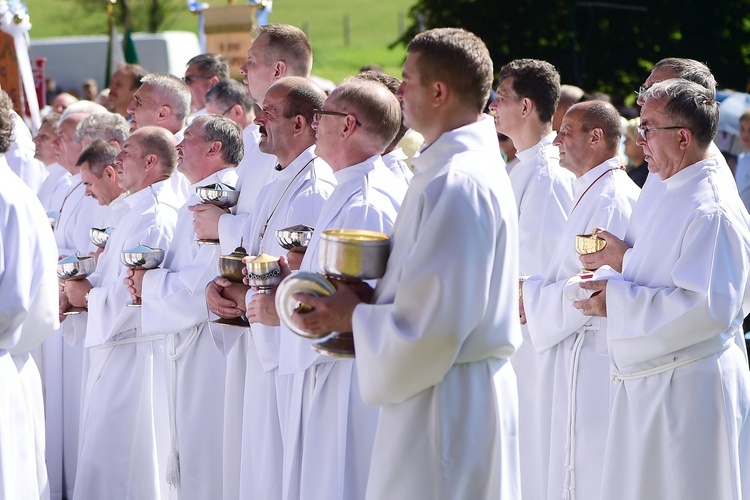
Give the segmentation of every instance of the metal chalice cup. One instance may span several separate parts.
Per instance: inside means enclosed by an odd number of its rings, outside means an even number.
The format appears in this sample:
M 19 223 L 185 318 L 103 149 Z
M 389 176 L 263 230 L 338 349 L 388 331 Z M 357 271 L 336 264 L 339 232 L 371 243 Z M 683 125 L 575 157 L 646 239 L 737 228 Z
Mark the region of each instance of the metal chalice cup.
M 278 257 L 274 257 L 267 254 L 262 254 L 256 257 L 250 256 L 244 258 L 243 261 L 246 265 L 248 282 L 251 287 L 257 287 L 261 293 L 272 294 L 272 289 L 281 282 L 281 269 Z
M 162 262 L 165 256 L 165 250 L 158 248 L 154 248 L 144 245 L 139 245 L 121 252 L 121 261 L 126 267 L 136 269 L 145 269 L 145 270 L 157 268 Z M 128 307 L 141 307 L 140 298 L 133 301 L 125 302 Z
M 92 227 L 89 232 L 90 239 L 93 244 L 99 248 L 104 249 L 108 240 L 115 229 L 111 227 L 104 228 L 100 228 Z
M 205 204 L 211 204 L 226 209 L 233 207 L 238 203 L 240 192 L 233 187 L 223 183 L 216 183 L 196 188 L 196 195 L 201 202 Z M 199 239 L 197 243 L 204 244 L 219 244 L 219 240 L 203 239 Z
M 381 278 L 385 273 L 387 263 L 390 250 L 390 240 L 388 236 L 382 233 L 365 230 L 337 229 L 324 231 L 321 235 L 320 246 L 320 264 L 329 280 L 340 280 L 345 282 L 354 283 L 364 280 Z M 352 332 L 332 332 L 330 335 L 313 343 L 313 349 L 328 356 L 350 358 L 355 356 L 354 342 Z
M 93 273 L 96 267 L 96 260 L 92 257 L 88 256 L 84 257 L 80 257 L 77 255 L 71 255 L 57 262 L 57 274 L 58 278 L 64 281 L 69 281 L 81 280 Z M 75 315 L 87 311 L 87 307 L 71 307 L 62 314 L 67 315 Z
M 275 231 L 276 239 L 279 245 L 286 250 L 290 251 L 296 248 L 306 248 L 311 240 L 314 230 L 314 228 L 303 224 L 299 224 Z
M 293 298 L 294 293 L 303 293 L 318 297 L 326 297 L 335 293 L 336 289 L 332 283 L 320 274 L 300 271 L 285 278 L 278 286 L 275 298 L 276 309 L 280 319 L 291 331 L 300 336 L 308 339 L 321 340 L 320 336 L 308 333 L 297 326 L 292 320 L 293 312 L 304 314 L 313 310 L 311 306 Z
M 600 238 L 597 231 L 594 231 L 590 234 L 580 234 L 575 236 L 575 251 L 580 255 L 585 255 L 598 252 L 604 249 L 607 243 L 604 239 Z M 592 273 L 593 271 L 584 268 L 580 270 L 583 273 Z

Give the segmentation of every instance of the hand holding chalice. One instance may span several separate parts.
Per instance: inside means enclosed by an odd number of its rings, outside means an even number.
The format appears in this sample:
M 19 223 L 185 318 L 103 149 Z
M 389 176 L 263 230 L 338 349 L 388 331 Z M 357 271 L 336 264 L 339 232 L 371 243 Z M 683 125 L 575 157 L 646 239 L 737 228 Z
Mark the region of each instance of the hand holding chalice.
M 72 281 L 84 280 L 88 276 L 94 272 L 96 266 L 96 262 L 94 258 L 88 256 L 84 257 L 80 257 L 77 255 L 71 255 L 57 262 L 57 277 L 64 282 L 60 287 L 65 290 L 66 283 Z M 67 308 L 63 315 L 75 315 L 87 311 L 87 307 L 74 307 Z
M 163 262 L 165 255 L 164 249 L 154 248 L 144 245 L 139 245 L 121 252 L 121 261 L 127 268 L 142 269 L 148 270 L 156 268 Z M 126 302 L 125 306 L 132 307 L 141 307 L 141 302 L 140 298 L 136 298 L 132 301 Z
M 578 255 L 587 255 L 602 251 L 606 246 L 608 242 L 604 239 L 599 237 L 598 235 L 600 231 L 595 229 L 589 234 L 580 234 L 575 236 L 575 249 Z M 594 272 L 594 270 L 590 270 L 582 267 L 581 272 L 583 274 L 590 274 Z
M 233 187 L 223 183 L 217 183 L 196 188 L 196 195 L 203 205 L 213 205 L 221 209 L 227 210 L 238 203 L 240 192 Z M 201 238 L 196 241 L 201 244 L 219 244 L 219 239 L 211 239 Z

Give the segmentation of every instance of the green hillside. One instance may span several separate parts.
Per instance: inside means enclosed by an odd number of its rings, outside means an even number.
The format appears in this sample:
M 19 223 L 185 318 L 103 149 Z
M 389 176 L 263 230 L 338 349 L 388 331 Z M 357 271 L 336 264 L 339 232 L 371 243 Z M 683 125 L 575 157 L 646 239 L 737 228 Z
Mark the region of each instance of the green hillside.
M 303 29 L 309 36 L 314 49 L 314 74 L 336 81 L 354 73 L 364 64 L 380 64 L 389 73 L 399 77 L 401 64 L 405 55 L 405 48 L 388 49 L 388 45 L 397 39 L 403 26 L 410 2 L 401 0 L 275 0 L 269 22 L 293 24 Z M 93 34 L 107 33 L 106 2 L 102 0 L 100 12 L 84 9 L 77 0 L 28 0 L 27 4 L 32 23 L 31 38 Z M 185 7 L 172 17 L 166 29 L 175 30 L 197 31 L 197 17 Z M 213 0 L 208 2 L 212 6 L 227 5 L 226 1 Z M 347 17 L 349 29 L 348 47 L 345 38 L 345 26 Z

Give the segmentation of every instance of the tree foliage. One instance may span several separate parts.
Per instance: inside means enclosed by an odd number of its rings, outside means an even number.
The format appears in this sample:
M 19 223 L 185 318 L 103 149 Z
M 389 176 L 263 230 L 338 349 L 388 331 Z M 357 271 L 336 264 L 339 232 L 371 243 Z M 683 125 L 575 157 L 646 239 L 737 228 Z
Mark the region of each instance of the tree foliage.
M 497 71 L 506 62 L 519 58 L 534 58 L 547 60 L 557 67 L 564 83 L 575 84 L 589 91 L 604 91 L 616 97 L 634 96 L 633 92 L 642 83 L 655 62 L 665 57 L 687 57 L 705 62 L 712 69 L 720 86 L 744 90 L 750 71 L 750 0 L 664 0 L 655 3 L 642 0 L 600 2 L 557 0 L 419 0 L 409 13 L 411 24 L 399 42 L 406 43 L 421 30 L 444 26 L 462 27 L 475 33 L 485 41 L 489 48 Z
M 126 9 L 129 13 L 132 31 L 154 33 L 169 29 L 171 20 L 175 14 L 186 11 L 185 0 L 117 0 L 115 7 L 115 15 L 118 25 L 122 26 L 126 21 Z M 76 0 L 88 10 L 106 10 L 107 0 Z

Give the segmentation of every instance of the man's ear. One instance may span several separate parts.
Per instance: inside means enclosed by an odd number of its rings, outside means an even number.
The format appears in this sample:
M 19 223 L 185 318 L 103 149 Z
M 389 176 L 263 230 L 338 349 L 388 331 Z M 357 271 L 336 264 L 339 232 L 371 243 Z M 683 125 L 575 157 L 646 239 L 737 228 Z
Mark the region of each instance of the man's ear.
M 117 173 L 115 167 L 112 165 L 108 165 L 104 167 L 103 172 L 102 172 L 104 177 L 105 175 L 107 179 L 113 179 L 117 177 Z

